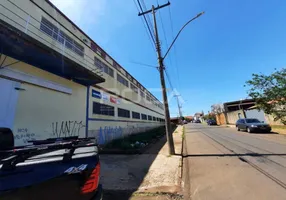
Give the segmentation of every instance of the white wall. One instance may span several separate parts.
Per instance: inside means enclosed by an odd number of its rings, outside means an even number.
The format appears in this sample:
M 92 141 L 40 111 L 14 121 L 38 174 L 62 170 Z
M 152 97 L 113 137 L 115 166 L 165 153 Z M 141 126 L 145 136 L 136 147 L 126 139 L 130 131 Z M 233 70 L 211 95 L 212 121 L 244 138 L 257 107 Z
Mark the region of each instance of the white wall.
M 227 115 L 227 120 L 229 124 L 236 124 L 236 122 L 239 118 L 239 113 L 241 117 L 241 118 L 245 118 L 243 110 L 239 110 L 237 111 L 229 112 L 225 115 Z
M 255 118 L 261 121 L 265 121 L 264 122 L 266 121 L 265 116 L 265 115 L 264 111 L 255 109 L 251 110 L 245 110 L 246 119 L 247 118 Z
M 72 92 L 69 94 L 50 89 L 37 85 L 21 81 L 21 89 L 18 93 L 18 99 L 15 111 L 14 123 L 12 128 L 15 138 L 16 145 L 23 145 L 27 144 L 27 140 L 36 139 L 44 139 L 52 137 L 61 137 L 77 135 L 84 138 L 86 131 L 86 99 L 87 89 L 86 87 L 71 81 L 52 74 L 27 64 L 22 62 L 21 62 L 9 67 L 11 69 L 26 74 L 30 77 L 39 82 L 45 81 L 52 82 L 54 86 L 56 85 L 67 88 Z M 14 59 L 7 57 L 5 63 L 10 63 L 14 62 Z

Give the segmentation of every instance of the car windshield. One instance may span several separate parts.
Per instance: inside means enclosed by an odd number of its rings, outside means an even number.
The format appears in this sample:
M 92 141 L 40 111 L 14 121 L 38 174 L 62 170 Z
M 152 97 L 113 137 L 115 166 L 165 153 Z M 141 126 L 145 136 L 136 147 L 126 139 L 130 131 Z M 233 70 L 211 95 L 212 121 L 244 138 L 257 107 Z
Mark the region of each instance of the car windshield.
M 261 122 L 257 119 L 246 119 L 246 122 L 249 123 L 259 123 Z

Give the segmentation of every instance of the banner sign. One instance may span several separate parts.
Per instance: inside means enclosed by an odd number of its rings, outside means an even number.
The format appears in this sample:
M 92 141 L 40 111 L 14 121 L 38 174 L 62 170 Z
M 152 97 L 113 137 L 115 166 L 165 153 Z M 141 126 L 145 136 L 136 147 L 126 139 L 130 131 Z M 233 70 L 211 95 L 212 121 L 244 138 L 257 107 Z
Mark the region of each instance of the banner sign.
M 109 97 L 108 99 L 108 94 L 104 93 L 102 93 L 102 98 L 104 101 L 108 101 Z
M 116 104 L 117 103 L 117 99 L 114 97 L 110 96 L 110 102 Z
M 100 92 L 93 89 L 92 92 L 92 97 L 98 98 L 101 99 L 102 97 L 102 96 Z

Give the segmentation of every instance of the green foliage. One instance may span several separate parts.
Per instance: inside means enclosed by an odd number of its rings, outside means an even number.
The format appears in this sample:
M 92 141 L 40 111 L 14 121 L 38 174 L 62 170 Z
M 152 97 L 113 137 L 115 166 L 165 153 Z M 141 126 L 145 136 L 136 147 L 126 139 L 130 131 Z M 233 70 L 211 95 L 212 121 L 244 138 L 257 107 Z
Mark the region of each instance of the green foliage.
M 205 120 L 211 120 L 209 119 L 214 120 L 216 121 L 216 118 L 214 114 L 206 114 L 208 115 L 204 115 L 203 118 Z
M 163 126 L 157 128 L 140 133 L 136 134 L 129 135 L 128 137 L 117 139 L 112 141 L 106 145 L 105 146 L 104 148 L 107 149 L 120 149 L 125 150 L 134 149 L 138 149 L 142 148 L 142 146 L 137 144 L 138 143 L 143 143 L 146 145 L 153 141 L 151 140 L 156 140 L 164 135 L 165 135 L 165 126 Z M 175 125 L 171 125 L 171 130 L 174 131 L 176 127 Z
M 277 70 L 273 73 L 269 75 L 259 74 L 252 74 L 252 80 L 247 81 L 246 83 L 250 88 L 248 95 L 253 98 L 256 102 L 258 108 L 264 110 L 265 113 L 274 115 L 274 121 L 281 120 L 284 125 L 286 124 L 286 69 L 284 67 L 279 71 Z

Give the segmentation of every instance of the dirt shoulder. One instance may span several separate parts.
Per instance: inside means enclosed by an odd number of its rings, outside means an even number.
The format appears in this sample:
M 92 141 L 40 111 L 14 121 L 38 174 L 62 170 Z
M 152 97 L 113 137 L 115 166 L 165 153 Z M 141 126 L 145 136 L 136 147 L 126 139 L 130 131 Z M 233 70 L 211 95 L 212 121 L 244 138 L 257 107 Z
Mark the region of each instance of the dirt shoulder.
M 144 153 L 132 155 L 105 154 L 100 156 L 101 162 L 101 182 L 105 191 L 105 195 L 104 199 L 146 199 L 148 196 L 148 199 L 171 199 L 177 199 L 182 197 L 181 192 L 181 170 L 182 133 L 182 126 L 180 126 L 174 131 L 173 135 L 175 146 L 176 156 L 168 156 L 168 148 L 165 137 L 161 138 L 158 142 L 149 146 Z

